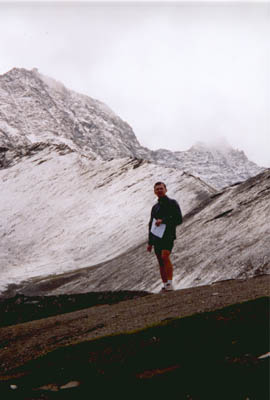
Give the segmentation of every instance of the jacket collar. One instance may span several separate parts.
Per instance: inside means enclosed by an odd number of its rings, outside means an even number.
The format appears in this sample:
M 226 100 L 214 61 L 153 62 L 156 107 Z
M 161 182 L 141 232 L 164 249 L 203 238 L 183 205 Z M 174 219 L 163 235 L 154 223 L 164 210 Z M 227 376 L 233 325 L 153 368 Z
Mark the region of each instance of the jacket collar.
M 161 204 L 167 202 L 169 199 L 166 195 L 165 196 L 158 199 L 158 202 Z

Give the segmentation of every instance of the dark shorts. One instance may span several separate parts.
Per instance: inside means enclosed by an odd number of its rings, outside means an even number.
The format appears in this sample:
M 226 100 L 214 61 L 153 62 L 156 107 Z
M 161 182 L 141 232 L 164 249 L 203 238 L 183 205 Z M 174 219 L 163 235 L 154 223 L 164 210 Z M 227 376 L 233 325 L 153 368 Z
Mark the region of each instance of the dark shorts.
M 174 244 L 174 239 L 172 239 L 166 238 L 168 239 L 164 239 L 156 240 L 154 244 L 154 250 L 156 255 L 161 255 L 162 250 L 167 250 L 171 252 L 173 248 Z

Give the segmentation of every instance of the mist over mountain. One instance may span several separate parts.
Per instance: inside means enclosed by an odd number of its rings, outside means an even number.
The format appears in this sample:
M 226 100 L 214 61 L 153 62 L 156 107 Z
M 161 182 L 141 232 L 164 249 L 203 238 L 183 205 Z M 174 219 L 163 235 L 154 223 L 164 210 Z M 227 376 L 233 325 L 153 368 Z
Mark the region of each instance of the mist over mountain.
M 114 113 L 108 106 L 99 101 L 67 89 L 60 83 L 39 73 L 36 68 L 30 71 L 23 69 L 15 68 L 0 77 L 0 167 L 11 165 L 33 145 L 38 142 L 50 144 L 64 144 L 84 155 L 92 159 L 109 160 L 113 158 L 132 157 L 146 160 L 169 167 L 177 168 L 199 177 L 209 184 L 218 189 L 242 181 L 263 171 L 263 169 L 247 159 L 243 151 L 239 151 L 224 143 L 219 146 L 208 146 L 198 143 L 188 150 L 174 152 L 163 149 L 153 151 L 141 146 L 136 137 L 131 127 Z
M 178 229 L 178 238 L 174 248 L 175 280 L 176 288 L 208 284 L 219 280 L 253 276 L 270 272 L 269 224 L 270 210 L 270 170 L 261 168 L 250 162 L 243 152 L 233 149 L 225 143 L 217 146 L 207 146 L 198 142 L 188 151 L 173 152 L 166 150 L 152 151 L 140 145 L 131 127 L 101 102 L 68 90 L 62 84 L 41 75 L 35 70 L 14 69 L 0 77 L 0 208 L 1 212 L 0 233 L 0 292 L 9 295 L 19 292 L 39 294 L 79 293 L 91 290 L 160 290 L 160 278 L 154 255 L 146 253 L 147 228 L 151 206 L 155 202 L 153 183 L 163 179 L 168 185 L 168 195 L 179 201 L 184 217 L 184 223 Z
M 222 189 L 227 186 L 244 181 L 250 177 L 254 176 L 263 171 L 264 168 L 259 167 L 253 162 L 249 160 L 243 151 L 235 150 L 225 142 L 220 142 L 219 146 L 197 142 L 188 151 L 179 151 L 173 152 L 163 149 L 158 150 L 154 153 L 153 158 L 157 163 L 168 166 L 174 166 L 180 169 L 187 171 L 192 174 L 199 177 L 206 182 L 218 189 Z

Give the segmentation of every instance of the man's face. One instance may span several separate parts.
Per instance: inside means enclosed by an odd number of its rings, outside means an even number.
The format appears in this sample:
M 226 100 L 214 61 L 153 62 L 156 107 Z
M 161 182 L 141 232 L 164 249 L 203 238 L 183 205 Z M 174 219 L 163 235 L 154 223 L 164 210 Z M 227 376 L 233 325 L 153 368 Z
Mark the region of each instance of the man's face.
M 156 185 L 154 189 L 154 192 L 158 198 L 164 197 L 166 194 L 167 190 L 164 185 L 165 184 L 158 184 L 160 185 Z

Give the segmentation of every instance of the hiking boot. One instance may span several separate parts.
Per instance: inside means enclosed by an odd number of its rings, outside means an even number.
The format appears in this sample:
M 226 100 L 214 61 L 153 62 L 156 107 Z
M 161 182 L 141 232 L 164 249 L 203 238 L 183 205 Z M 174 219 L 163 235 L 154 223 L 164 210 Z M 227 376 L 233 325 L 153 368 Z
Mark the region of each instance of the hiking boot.
M 172 284 L 170 283 L 166 283 L 165 286 L 165 291 L 173 291 L 174 289 Z

